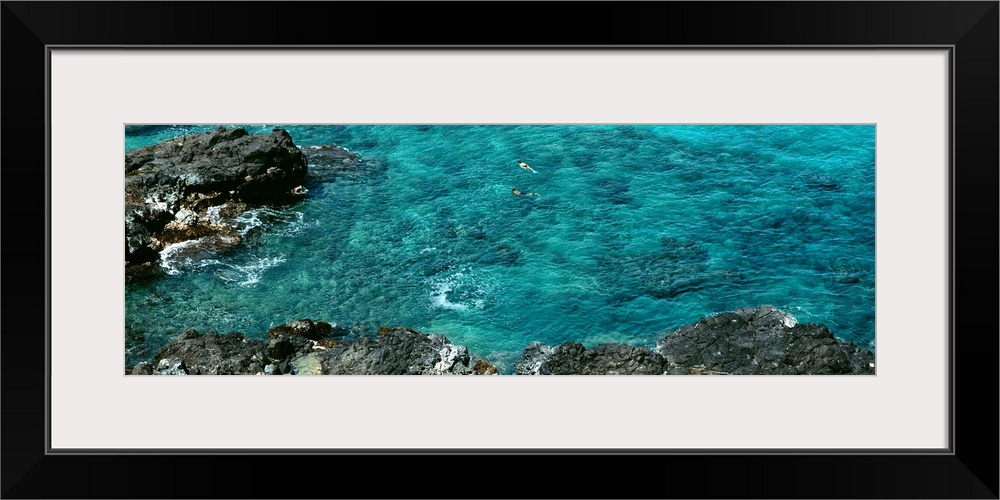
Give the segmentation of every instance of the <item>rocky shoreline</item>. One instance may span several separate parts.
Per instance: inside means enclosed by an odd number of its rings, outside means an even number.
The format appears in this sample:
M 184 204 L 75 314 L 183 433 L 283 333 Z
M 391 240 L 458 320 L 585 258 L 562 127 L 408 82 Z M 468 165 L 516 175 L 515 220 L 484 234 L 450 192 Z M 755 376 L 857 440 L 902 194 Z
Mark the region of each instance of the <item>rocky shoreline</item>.
M 182 252 L 193 259 L 230 250 L 242 244 L 237 218 L 252 207 L 293 203 L 307 197 L 308 176 L 321 181 L 340 176 L 369 176 L 386 171 L 381 161 L 365 159 L 333 144 L 300 149 L 285 130 L 275 129 L 269 134 L 250 134 L 245 130 L 219 128 L 211 132 L 187 135 L 125 153 L 125 282 L 155 278 L 165 272 L 160 256 Z M 875 374 L 874 353 L 837 338 L 822 324 L 799 324 L 792 315 L 767 305 L 704 317 L 699 322 L 656 335 L 655 348 L 609 343 L 588 347 L 574 341 L 551 347 L 536 341 L 525 347 L 522 358 L 514 363 L 514 375 L 640 374 L 653 375 L 705 374 Z M 361 332 L 333 323 L 302 319 L 270 329 L 267 340 L 251 338 L 236 332 L 222 334 L 186 329 L 148 360 L 126 368 L 126 374 L 194 375 L 198 374 L 243 375 L 321 374 L 412 375 L 472 375 L 499 374 L 497 367 L 480 358 L 474 361 L 467 349 L 436 333 L 425 334 L 405 327 L 380 327 L 377 332 Z M 670 288 L 646 290 L 656 296 L 672 296 L 689 286 L 686 269 L 662 265 L 673 273 L 656 282 L 670 284 Z M 679 243 L 668 262 L 696 262 L 699 255 Z M 641 267 L 660 266 L 657 262 L 641 263 Z
M 875 373 L 875 355 L 835 336 L 822 324 L 799 324 L 792 315 L 766 304 L 702 318 L 696 323 L 660 334 L 655 350 L 610 342 L 588 348 L 579 343 L 569 342 L 552 347 L 535 341 L 525 348 L 522 359 L 515 363 L 514 375 L 830 375 L 870 375 Z M 474 360 L 466 347 L 453 344 L 447 337 L 436 333 L 426 334 L 404 327 L 380 327 L 376 334 L 343 341 L 350 329 L 333 323 L 301 319 L 270 329 L 267 341 L 247 338 L 241 333 L 217 334 L 186 330 L 155 354 L 151 360 L 126 369 L 128 375 L 477 375 L 498 374 L 497 367 L 481 359 Z
M 187 135 L 129 151 L 125 154 L 125 223 L 126 245 L 125 273 L 127 281 L 155 277 L 160 271 L 160 253 L 171 245 L 189 242 L 182 250 L 192 253 L 208 251 L 221 252 L 240 244 L 240 236 L 232 223 L 235 217 L 255 205 L 288 202 L 304 193 L 301 187 L 307 169 L 305 156 L 294 144 L 286 131 L 277 128 L 270 134 L 249 134 L 244 128 L 226 129 L 221 127 L 213 132 Z
M 190 134 L 129 151 L 125 155 L 125 278 L 128 283 L 153 278 L 162 274 L 161 255 L 165 250 L 175 257 L 186 256 L 196 259 L 211 253 L 223 253 L 240 245 L 242 239 L 237 218 L 252 207 L 285 205 L 305 199 L 308 192 L 306 186 L 312 178 L 324 179 L 333 175 L 368 175 L 385 169 L 380 161 L 363 159 L 339 146 L 327 145 L 300 149 L 284 129 L 275 129 L 269 134 L 249 134 L 245 129 L 221 127 L 211 132 Z

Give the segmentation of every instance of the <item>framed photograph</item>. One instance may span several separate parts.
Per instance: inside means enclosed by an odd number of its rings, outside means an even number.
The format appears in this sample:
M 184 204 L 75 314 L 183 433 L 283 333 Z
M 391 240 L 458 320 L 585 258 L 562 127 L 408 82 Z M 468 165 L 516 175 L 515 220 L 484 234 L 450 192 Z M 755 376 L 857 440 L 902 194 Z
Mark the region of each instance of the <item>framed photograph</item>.
M 998 498 L 997 440 L 996 423 L 996 326 L 964 305 L 996 286 L 998 135 L 998 2 L 573 4 L 580 23 L 568 26 L 539 4 L 227 3 L 147 3 L 3 2 L 4 110 L 8 278 L 4 346 L 3 497 L 298 497 L 311 495 L 296 481 L 247 481 L 245 473 L 266 463 L 270 475 L 350 476 L 379 486 L 372 496 L 537 496 L 511 477 L 551 470 L 553 461 L 647 479 L 635 485 L 587 477 L 541 496 L 672 497 L 891 497 Z M 412 489 L 429 478 L 423 457 L 447 467 L 456 492 Z M 553 45 L 523 34 L 563 25 L 572 43 Z M 421 28 L 382 35 L 381 19 L 420 20 Z M 457 9 L 492 11 L 463 27 L 444 22 Z M 45 269 L 41 279 L 12 278 L 19 267 Z M 486 468 L 462 466 L 488 457 Z

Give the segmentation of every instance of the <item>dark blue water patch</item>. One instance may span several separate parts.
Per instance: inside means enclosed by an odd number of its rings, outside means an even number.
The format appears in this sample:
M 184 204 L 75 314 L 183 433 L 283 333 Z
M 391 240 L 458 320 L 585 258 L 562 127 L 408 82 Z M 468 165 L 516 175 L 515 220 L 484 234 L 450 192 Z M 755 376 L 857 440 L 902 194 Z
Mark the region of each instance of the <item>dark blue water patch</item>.
M 156 134 L 173 127 L 169 125 L 125 125 L 124 130 L 126 137 L 146 136 Z
M 629 205 L 635 202 L 635 197 L 630 194 L 630 179 L 623 174 L 619 174 L 615 176 L 599 177 L 596 180 L 595 193 L 598 198 L 605 200 L 609 203 L 615 205 Z
M 611 300 L 616 303 L 625 302 L 646 294 L 656 299 L 674 298 L 682 294 L 703 289 L 708 285 L 711 274 L 706 265 L 709 253 L 695 241 L 664 236 L 660 240 L 659 248 L 648 250 L 637 255 L 629 255 L 623 251 L 612 251 L 603 253 L 594 257 L 594 264 L 603 271 L 601 275 L 606 278 L 601 287 L 611 292 Z

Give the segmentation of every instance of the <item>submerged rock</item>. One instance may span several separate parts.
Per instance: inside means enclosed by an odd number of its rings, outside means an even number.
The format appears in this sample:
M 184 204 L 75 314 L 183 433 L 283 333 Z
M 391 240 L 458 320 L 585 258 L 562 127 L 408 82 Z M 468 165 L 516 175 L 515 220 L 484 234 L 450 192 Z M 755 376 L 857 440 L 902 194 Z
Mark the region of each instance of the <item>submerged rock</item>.
M 644 347 L 635 347 L 623 344 L 609 343 L 601 344 L 589 349 L 577 342 L 567 342 L 552 348 L 538 341 L 531 343 L 525 350 L 523 359 L 515 363 L 515 375 L 624 375 L 637 374 L 660 375 L 664 373 L 664 358 Z
M 825 174 L 814 172 L 810 172 L 806 173 L 802 173 L 799 177 L 806 186 L 812 189 L 828 191 L 838 191 L 842 189 L 842 185 L 840 181 Z
M 229 222 L 252 205 L 293 201 L 302 197 L 301 185 L 307 170 L 305 156 L 294 144 L 286 131 L 277 128 L 270 134 L 250 134 L 242 128 L 226 129 L 221 127 L 213 132 L 187 135 L 129 151 L 125 154 L 125 200 L 126 280 L 154 275 L 160 251 L 172 244 L 193 240 L 212 251 L 224 250 L 240 243 L 240 237 Z
M 835 338 L 826 326 L 814 324 L 799 324 L 793 316 L 772 306 L 746 308 L 701 319 L 698 323 L 682 327 L 663 336 L 657 344 L 657 350 L 666 360 L 669 374 L 682 374 L 704 372 L 739 374 L 874 374 L 874 353 L 861 349 L 852 343 Z
M 377 173 L 384 173 L 386 166 L 381 160 L 373 158 L 363 158 L 359 155 L 342 147 L 333 145 L 302 147 L 303 152 L 308 160 L 309 170 L 309 176 L 321 181 L 330 180 L 334 178 L 361 179 L 369 177 Z
M 473 367 L 473 373 L 476 375 L 495 375 L 500 372 L 496 366 L 489 363 L 484 360 L 480 359 L 475 364 Z
M 701 244 L 692 240 L 665 236 L 660 238 L 660 247 L 642 254 L 623 257 L 618 257 L 612 252 L 600 255 L 595 259 L 598 266 L 607 270 L 605 285 L 617 301 L 627 301 L 645 295 L 658 299 L 673 298 L 685 293 L 701 290 L 721 276 L 714 275 L 708 272 L 708 252 Z

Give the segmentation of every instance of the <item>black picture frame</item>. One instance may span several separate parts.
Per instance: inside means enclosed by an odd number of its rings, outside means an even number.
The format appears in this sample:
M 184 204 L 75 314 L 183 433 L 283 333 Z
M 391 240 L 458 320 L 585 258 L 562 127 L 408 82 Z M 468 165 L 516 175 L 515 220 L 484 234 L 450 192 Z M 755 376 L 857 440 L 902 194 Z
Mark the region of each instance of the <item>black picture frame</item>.
M 9 271 L 3 292 L 2 382 L 2 494 L 4 498 L 265 498 L 293 498 L 358 496 L 397 498 L 423 497 L 790 498 L 998 498 L 997 379 L 998 372 L 996 310 L 977 311 L 975 304 L 997 305 L 998 126 L 1000 2 L 612 2 L 537 3 L 113 2 L 4 2 L 2 7 L 3 129 L 3 257 Z M 322 47 L 345 45 L 439 46 L 750 47 L 950 47 L 952 79 L 951 313 L 952 317 L 952 446 L 947 454 L 750 454 L 700 453 L 679 455 L 483 454 L 366 454 L 346 456 L 223 454 L 142 454 L 52 455 L 46 449 L 47 258 L 47 170 L 47 51 L 50 46 Z M 262 433 L 272 424 L 287 427 L 279 412 L 262 412 Z M 550 490 L 535 490 L 528 478 L 540 478 Z M 556 464 L 577 473 L 568 479 L 556 473 Z M 35 275 L 22 276 L 10 270 L 35 270 Z M 80 325 L 84 333 L 101 325 Z

